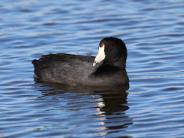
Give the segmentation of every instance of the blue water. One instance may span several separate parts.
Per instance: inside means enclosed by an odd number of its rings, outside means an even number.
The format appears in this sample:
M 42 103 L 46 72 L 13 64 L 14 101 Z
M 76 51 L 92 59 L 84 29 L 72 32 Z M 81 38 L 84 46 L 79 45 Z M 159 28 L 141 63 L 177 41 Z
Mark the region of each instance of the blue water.
M 99 0 L 87 1 L 72 0 L 68 1 L 61 1 L 57 0 L 53 1 L 46 0 L 42 1 L 36 0 L 29 1 L 25 0 L 1 0 L 0 5 L 0 93 L 0 137 L 12 138 L 13 137 L 25 138 L 40 137 L 58 137 L 75 138 L 101 137 L 152 138 L 159 137 L 180 138 L 184 138 L 184 53 L 184 14 L 183 10 L 184 4 L 184 0 L 162 0 L 152 1 L 148 0 L 134 1 L 136 0 L 122 1 L 118 0 L 110 1 Z M 80 92 L 73 90 L 64 91 L 47 85 L 35 83 L 33 77 L 33 67 L 31 63 L 32 60 L 39 57 L 44 54 L 55 53 L 66 53 L 86 55 L 96 55 L 99 41 L 106 36 L 114 36 L 123 39 L 127 45 L 128 51 L 127 71 L 129 75 L 130 83 L 130 88 L 128 91 L 128 97 L 124 96 L 125 92 L 119 93 L 110 93 Z

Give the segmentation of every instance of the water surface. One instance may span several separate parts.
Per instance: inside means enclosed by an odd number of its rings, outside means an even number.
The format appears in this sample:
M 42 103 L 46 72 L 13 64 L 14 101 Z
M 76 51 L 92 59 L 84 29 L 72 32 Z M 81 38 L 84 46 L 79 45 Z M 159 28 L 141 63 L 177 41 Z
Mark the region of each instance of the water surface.
M 184 135 L 184 74 L 184 53 L 184 12 L 183 14 L 184 1 L 175 0 L 158 0 L 154 2 L 147 0 L 138 1 L 132 0 L 123 2 L 119 0 L 111 1 L 98 0 L 88 1 L 71 0 L 62 2 L 58 0 L 53 1 L 45 0 L 44 2 L 36 0 L 29 1 L 23 0 L 1 0 L 0 5 L 0 92 L 0 137 L 20 137 L 24 138 L 39 137 L 78 137 L 82 138 L 91 137 L 121 137 L 136 138 L 159 137 L 182 138 Z M 89 91 L 83 92 L 78 92 L 74 90 L 69 90 L 65 91 L 41 84 L 35 83 L 33 77 L 33 67 L 31 63 L 32 60 L 39 57 L 44 54 L 55 53 L 66 53 L 86 55 L 96 55 L 98 44 L 101 38 L 106 36 L 114 36 L 123 39 L 127 45 L 128 51 L 127 71 L 130 79 L 130 86 L 127 97 L 126 92 L 106 92 L 98 93 Z

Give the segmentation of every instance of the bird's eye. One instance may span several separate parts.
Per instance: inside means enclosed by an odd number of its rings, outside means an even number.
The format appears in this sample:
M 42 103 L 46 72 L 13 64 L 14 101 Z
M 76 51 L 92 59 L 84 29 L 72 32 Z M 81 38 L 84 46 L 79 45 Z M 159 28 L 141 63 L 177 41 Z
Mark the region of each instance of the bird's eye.
M 103 44 L 100 44 L 99 47 L 103 47 Z

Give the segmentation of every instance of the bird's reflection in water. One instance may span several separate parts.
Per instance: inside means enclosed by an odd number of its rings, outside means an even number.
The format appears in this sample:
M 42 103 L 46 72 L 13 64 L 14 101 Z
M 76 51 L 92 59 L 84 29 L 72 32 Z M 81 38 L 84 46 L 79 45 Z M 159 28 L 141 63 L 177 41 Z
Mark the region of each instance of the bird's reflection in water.
M 132 124 L 132 119 L 127 116 L 125 112 L 125 111 L 129 109 L 128 105 L 127 104 L 127 99 L 128 93 L 125 91 L 106 91 L 100 93 L 101 97 L 101 99 L 97 99 L 97 113 L 101 122 L 101 129 L 104 130 L 108 130 L 105 132 L 109 133 L 113 133 L 121 131 L 121 132 L 123 131 L 125 130 L 123 129 L 128 127 L 128 125 Z
M 105 92 L 100 94 L 102 98 L 102 99 L 101 103 L 98 103 L 100 111 L 105 113 L 105 115 L 112 115 L 114 113 L 120 112 L 128 110 L 127 101 L 127 94 L 128 96 L 127 92 L 123 91 L 124 92 L 120 91 L 116 92 L 112 91 L 111 92 L 105 93 Z
M 74 88 L 75 89 L 64 87 L 54 85 L 54 90 L 51 90 L 43 93 L 44 96 L 48 96 L 55 95 L 62 93 L 70 92 L 82 95 L 87 95 L 91 97 L 92 97 L 93 103 L 97 104 L 96 105 L 96 118 L 98 119 L 99 131 L 100 135 L 102 135 L 104 136 L 110 133 L 115 133 L 119 132 L 124 133 L 121 131 L 127 131 L 123 129 L 127 128 L 131 123 L 132 125 L 132 119 L 126 115 L 125 111 L 129 109 L 128 105 L 127 104 L 127 99 L 128 93 L 124 90 L 105 91 L 99 90 L 86 89 Z M 69 103 L 74 102 L 79 99 L 74 99 Z M 87 103 L 85 104 L 89 104 L 91 103 Z M 90 122 L 90 117 L 89 120 Z

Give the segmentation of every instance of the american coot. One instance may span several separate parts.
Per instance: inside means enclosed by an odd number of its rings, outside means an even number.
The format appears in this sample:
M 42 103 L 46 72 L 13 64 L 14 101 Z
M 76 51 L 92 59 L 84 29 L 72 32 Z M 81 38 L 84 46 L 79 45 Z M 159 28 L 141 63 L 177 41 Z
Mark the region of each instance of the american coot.
M 73 55 L 67 54 L 51 54 L 42 56 L 39 60 L 33 60 L 34 70 L 35 76 L 35 80 L 39 82 L 49 83 L 53 83 L 67 86 L 76 87 L 80 86 L 93 88 L 98 89 L 96 88 L 113 89 L 129 89 L 129 81 L 126 70 L 127 49 L 124 42 L 121 39 L 113 37 L 106 37 L 101 40 L 99 44 L 99 49 L 98 53 L 96 57 L 90 56 Z

